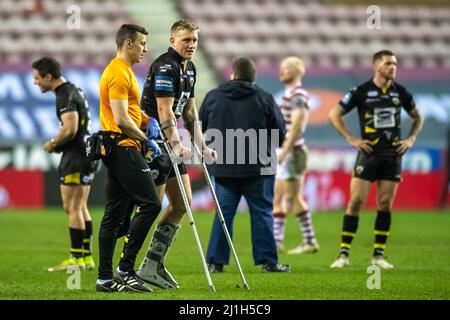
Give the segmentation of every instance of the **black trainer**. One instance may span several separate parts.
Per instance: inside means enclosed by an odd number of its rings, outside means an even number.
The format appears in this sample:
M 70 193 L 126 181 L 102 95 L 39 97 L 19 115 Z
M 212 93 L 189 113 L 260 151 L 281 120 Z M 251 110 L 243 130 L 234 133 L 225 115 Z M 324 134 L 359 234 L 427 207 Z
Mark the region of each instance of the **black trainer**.
M 128 292 L 130 291 L 126 286 L 121 284 L 114 280 L 112 280 L 102 284 L 101 284 L 97 282 L 96 285 L 96 292 L 104 292 L 108 293 L 113 292 Z
M 278 264 L 264 264 L 262 267 L 262 272 L 290 272 L 291 270 L 290 265 L 277 263 Z
M 113 276 L 114 280 L 123 285 L 130 291 L 143 293 L 152 292 L 153 290 L 144 285 L 144 282 L 138 277 L 134 271 L 130 271 L 125 274 L 120 272 L 116 269 L 115 269 L 113 273 Z
M 210 273 L 220 273 L 224 272 L 224 268 L 223 264 L 209 263 L 208 265 L 208 269 Z

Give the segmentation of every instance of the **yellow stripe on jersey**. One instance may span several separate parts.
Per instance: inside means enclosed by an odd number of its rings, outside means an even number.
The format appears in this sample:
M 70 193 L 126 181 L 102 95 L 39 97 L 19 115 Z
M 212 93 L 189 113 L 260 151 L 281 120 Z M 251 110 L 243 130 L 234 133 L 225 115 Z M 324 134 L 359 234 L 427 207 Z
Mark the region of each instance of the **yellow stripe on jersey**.
M 378 143 L 380 139 L 381 138 L 378 138 L 372 141 L 372 142 L 374 145 Z
M 370 119 L 373 118 L 373 114 L 371 112 L 367 111 L 364 115 L 365 120 L 366 119 Z
M 124 240 L 124 242 L 127 243 L 129 242 L 129 240 L 125 235 Z
M 381 244 L 375 243 L 374 245 L 374 249 L 385 249 L 386 245 L 385 244 Z
M 342 236 L 347 236 L 354 237 L 356 233 L 348 232 L 343 231 L 342 234 Z
M 80 253 L 84 250 L 82 249 L 77 249 L 71 248 L 70 250 L 71 252 Z
M 345 243 L 341 243 L 340 246 L 341 248 L 346 247 L 344 248 L 349 248 L 350 249 L 351 248 L 351 244 Z
M 365 126 L 365 133 L 375 133 L 378 131 L 375 129 L 371 128 L 367 126 Z
M 75 173 L 68 175 L 64 176 L 64 183 L 69 184 L 80 184 L 81 180 L 80 177 L 80 173 L 78 172 L 79 173 Z
M 388 236 L 391 234 L 387 231 L 383 231 L 375 230 L 374 233 L 375 235 Z

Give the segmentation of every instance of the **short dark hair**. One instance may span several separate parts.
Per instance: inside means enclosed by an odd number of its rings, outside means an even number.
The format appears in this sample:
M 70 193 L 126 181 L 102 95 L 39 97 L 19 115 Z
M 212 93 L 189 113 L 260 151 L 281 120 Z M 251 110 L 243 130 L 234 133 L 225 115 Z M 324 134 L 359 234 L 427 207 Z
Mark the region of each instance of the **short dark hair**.
M 51 74 L 52 78 L 58 79 L 62 76 L 61 72 L 61 68 L 60 64 L 55 58 L 51 57 L 42 57 L 42 58 L 32 63 L 32 68 L 37 70 L 39 73 L 41 77 L 45 77 L 47 74 Z
M 373 57 L 373 63 L 381 59 L 385 56 L 395 56 L 394 52 L 390 50 L 382 50 L 377 52 L 376 52 Z
M 116 35 L 116 42 L 117 48 L 121 48 L 126 40 L 129 39 L 133 42 L 134 42 L 137 36 L 137 33 L 141 33 L 148 36 L 148 32 L 145 28 L 138 25 L 132 24 L 123 24 L 119 29 Z
M 234 75 L 235 80 L 243 80 L 251 82 L 254 82 L 256 78 L 256 68 L 255 63 L 249 58 L 245 57 L 241 57 L 234 60 L 232 68 Z

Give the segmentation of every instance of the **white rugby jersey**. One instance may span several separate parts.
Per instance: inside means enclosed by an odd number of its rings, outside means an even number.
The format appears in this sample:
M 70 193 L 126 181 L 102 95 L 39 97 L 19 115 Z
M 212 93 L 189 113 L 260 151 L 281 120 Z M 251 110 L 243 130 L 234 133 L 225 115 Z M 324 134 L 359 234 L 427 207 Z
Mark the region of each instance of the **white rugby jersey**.
M 286 90 L 281 102 L 280 107 L 282 113 L 286 124 L 287 135 L 291 134 L 290 133 L 291 125 L 291 116 L 292 110 L 299 108 L 305 108 L 309 110 L 308 102 L 309 98 L 308 92 L 306 90 L 302 89 L 300 84 L 299 84 L 290 90 Z M 305 142 L 303 134 L 305 132 L 307 124 L 306 120 L 304 126 L 300 128 L 301 133 L 295 142 L 293 146 L 299 146 L 304 145 Z

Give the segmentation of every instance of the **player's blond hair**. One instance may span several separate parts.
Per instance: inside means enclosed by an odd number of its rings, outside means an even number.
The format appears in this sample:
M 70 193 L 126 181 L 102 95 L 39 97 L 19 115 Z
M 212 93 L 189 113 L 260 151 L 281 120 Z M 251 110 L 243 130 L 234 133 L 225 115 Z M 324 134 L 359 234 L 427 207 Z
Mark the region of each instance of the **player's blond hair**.
M 301 58 L 300 58 L 296 56 L 290 56 L 286 58 L 282 61 L 287 63 L 294 68 L 303 76 L 305 73 L 305 67 L 304 63 Z
M 189 32 L 198 31 L 199 31 L 199 28 L 197 24 L 187 19 L 182 19 L 178 21 L 177 21 L 172 25 L 171 30 L 171 34 L 174 34 L 176 31 L 181 30 L 185 30 Z

